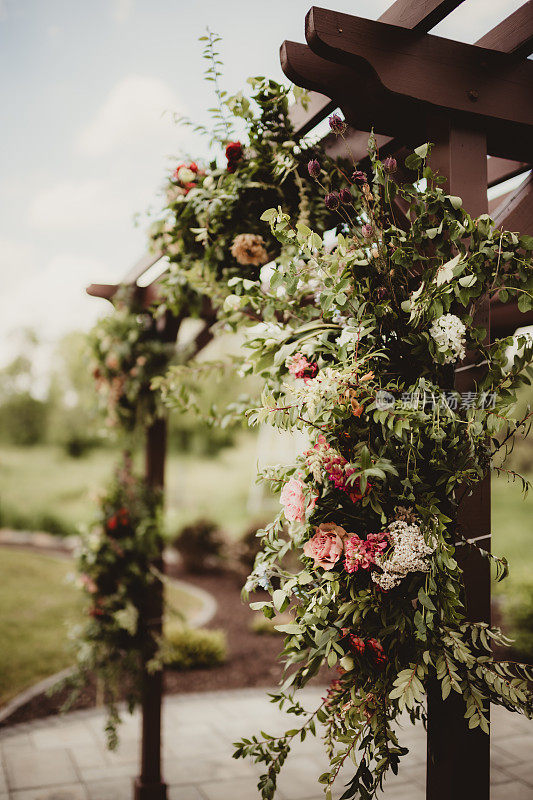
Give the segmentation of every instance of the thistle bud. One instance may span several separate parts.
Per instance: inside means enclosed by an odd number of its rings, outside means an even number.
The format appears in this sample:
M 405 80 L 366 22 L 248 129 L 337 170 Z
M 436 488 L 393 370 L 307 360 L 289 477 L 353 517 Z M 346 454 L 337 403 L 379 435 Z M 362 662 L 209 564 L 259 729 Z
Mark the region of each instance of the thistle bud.
M 397 168 L 397 162 L 395 158 L 389 156 L 389 157 L 385 158 L 383 162 L 383 166 L 387 174 L 392 174 L 396 172 Z
M 366 173 L 360 170 L 356 170 L 352 175 L 352 179 L 355 183 L 364 184 L 368 182 L 367 176 Z
M 340 203 L 340 198 L 338 192 L 331 192 L 325 196 L 324 200 L 326 207 L 330 210 L 338 210 Z
M 345 188 L 344 188 L 340 190 L 339 195 L 341 203 L 345 204 L 347 205 L 352 203 L 353 201 L 353 197 L 349 189 Z
M 320 175 L 321 169 L 319 161 L 316 159 L 311 159 L 308 164 L 308 172 L 311 177 L 316 178 Z
M 371 238 L 373 236 L 374 230 L 372 225 L 368 223 L 367 223 L 362 226 L 361 232 L 363 237 L 367 239 Z
M 333 114 L 333 115 L 329 117 L 329 124 L 330 128 L 334 133 L 338 135 L 342 135 L 345 133 L 347 126 L 345 121 L 337 114 Z

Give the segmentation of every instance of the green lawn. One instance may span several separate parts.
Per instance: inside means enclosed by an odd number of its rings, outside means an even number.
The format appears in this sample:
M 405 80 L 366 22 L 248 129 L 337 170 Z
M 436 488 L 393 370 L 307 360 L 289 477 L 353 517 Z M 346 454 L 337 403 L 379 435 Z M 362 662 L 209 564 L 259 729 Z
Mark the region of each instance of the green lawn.
M 0 550 L 0 656 L 0 704 L 4 703 L 19 692 L 46 677 L 71 665 L 72 661 L 67 634 L 69 624 L 79 621 L 83 606 L 82 594 L 68 578 L 73 569 L 72 563 L 66 560 L 3 546 Z M 166 595 L 169 605 L 187 615 L 198 608 L 198 599 L 174 586 L 166 586 Z
M 95 499 L 112 473 L 118 454 L 112 450 L 97 449 L 78 459 L 69 458 L 61 448 L 52 446 L 37 446 L 26 448 L 3 446 L 0 450 L 0 525 L 47 529 L 47 517 L 52 516 L 74 532 L 78 525 L 90 523 L 95 514 Z M 219 523 L 233 536 L 241 534 L 248 523 L 247 499 L 255 478 L 257 453 L 255 437 L 243 434 L 236 447 L 225 449 L 215 456 L 180 455 L 170 452 L 167 469 L 167 526 L 169 534 L 173 534 L 182 525 L 200 516 L 207 516 Z M 20 519 L 10 522 L 14 512 Z M 2 508 L 7 512 L 2 523 Z
M 492 526 L 493 536 L 492 549 L 495 554 L 507 557 L 510 568 L 509 578 L 499 584 L 497 591 L 505 591 L 506 583 L 510 586 L 515 583 L 530 582 L 533 586 L 533 498 L 530 494 L 524 499 L 518 482 L 509 483 L 503 478 L 493 479 L 492 486 Z

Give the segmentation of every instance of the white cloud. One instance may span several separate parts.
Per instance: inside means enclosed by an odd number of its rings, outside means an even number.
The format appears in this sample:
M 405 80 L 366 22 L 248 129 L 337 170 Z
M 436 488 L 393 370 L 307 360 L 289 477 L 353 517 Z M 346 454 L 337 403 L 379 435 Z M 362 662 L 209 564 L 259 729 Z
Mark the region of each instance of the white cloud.
M 114 0 L 113 5 L 113 16 L 116 21 L 122 23 L 126 22 L 130 17 L 133 10 L 133 6 L 134 4 L 133 0 Z
M 79 182 L 66 180 L 37 191 L 29 206 L 29 220 L 34 227 L 40 230 L 53 232 L 80 231 L 89 231 L 93 228 L 110 226 L 127 218 L 129 209 L 125 194 L 116 190 L 110 180 L 102 178 L 100 179 L 89 179 Z
M 139 75 L 131 75 L 124 78 L 114 86 L 93 119 L 81 132 L 76 143 L 77 152 L 82 155 L 99 157 L 143 143 L 144 147 L 155 146 L 159 149 L 167 147 L 175 140 L 175 127 L 170 112 L 178 111 L 179 105 L 176 95 L 166 83 L 158 79 Z
M 75 252 L 63 252 L 51 257 L 44 265 L 36 257 L 36 253 L 17 248 L 19 252 L 18 259 L 15 253 L 6 261 L 2 252 L 1 272 L 3 276 L 7 265 L 14 276 L 9 293 L 2 294 L 0 306 L 0 363 L 4 363 L 13 356 L 13 342 L 8 334 L 23 327 L 35 327 L 43 343 L 52 344 L 68 331 L 75 329 L 86 329 L 106 310 L 106 303 L 88 296 L 85 291 L 86 286 L 107 272 L 105 264 L 97 259 L 81 255 Z M 37 270 L 31 270 L 30 265 L 38 266 Z

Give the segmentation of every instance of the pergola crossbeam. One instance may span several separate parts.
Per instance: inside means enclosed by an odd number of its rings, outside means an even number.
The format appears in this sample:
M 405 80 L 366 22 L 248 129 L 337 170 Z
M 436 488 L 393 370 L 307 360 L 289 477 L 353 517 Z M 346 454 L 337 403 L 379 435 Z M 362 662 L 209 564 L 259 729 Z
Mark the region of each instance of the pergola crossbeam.
M 525 58 L 533 52 L 533 0 L 528 1 L 477 41 L 477 45 L 486 48 L 512 54 L 518 58 Z

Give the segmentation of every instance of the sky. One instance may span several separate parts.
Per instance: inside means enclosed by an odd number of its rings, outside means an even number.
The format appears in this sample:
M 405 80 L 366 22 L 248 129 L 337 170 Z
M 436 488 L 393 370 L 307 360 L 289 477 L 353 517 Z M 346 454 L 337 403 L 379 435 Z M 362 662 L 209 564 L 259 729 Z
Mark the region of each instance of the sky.
M 121 278 L 146 249 L 147 212 L 163 206 L 160 190 L 172 162 L 183 153 L 197 159 L 207 155 L 206 142 L 172 121 L 175 113 L 203 122 L 212 103 L 211 85 L 203 80 L 202 44 L 197 41 L 207 26 L 224 37 L 220 46 L 224 67 L 224 87 L 231 93 L 242 89 L 249 75 L 265 75 L 283 81 L 278 52 L 283 39 L 304 41 L 304 19 L 311 0 L 75 0 L 0 0 L 0 69 L 3 79 L 0 88 L 0 366 L 13 356 L 18 328 L 33 326 L 50 349 L 68 330 L 89 328 L 105 309 L 104 301 L 86 296 L 85 287 L 92 282 L 113 283 Z M 522 4 L 522 0 L 467 0 L 432 32 L 471 43 Z M 362 0 L 322 2 L 323 7 L 375 19 L 390 5 L 390 0 Z

